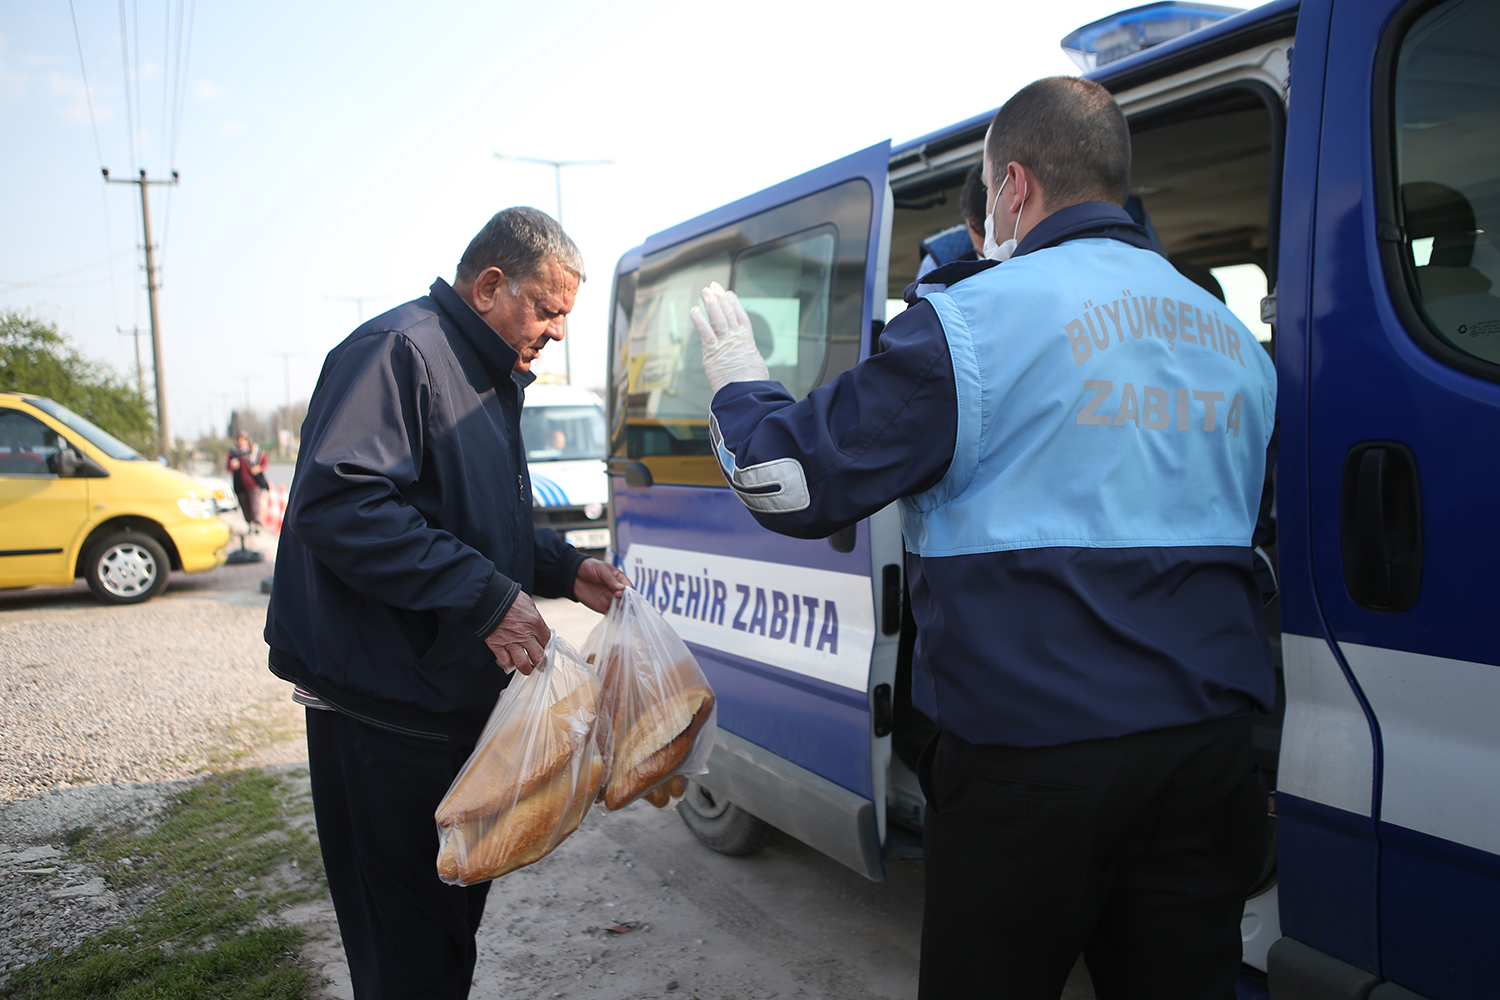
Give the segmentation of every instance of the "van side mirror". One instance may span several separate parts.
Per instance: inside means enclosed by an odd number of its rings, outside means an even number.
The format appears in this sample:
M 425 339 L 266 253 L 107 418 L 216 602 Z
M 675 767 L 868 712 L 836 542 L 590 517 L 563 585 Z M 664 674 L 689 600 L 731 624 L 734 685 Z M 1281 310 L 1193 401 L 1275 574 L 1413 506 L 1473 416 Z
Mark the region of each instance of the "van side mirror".
M 75 478 L 84 464 L 83 457 L 70 446 L 61 448 L 58 454 L 58 473 L 61 478 Z

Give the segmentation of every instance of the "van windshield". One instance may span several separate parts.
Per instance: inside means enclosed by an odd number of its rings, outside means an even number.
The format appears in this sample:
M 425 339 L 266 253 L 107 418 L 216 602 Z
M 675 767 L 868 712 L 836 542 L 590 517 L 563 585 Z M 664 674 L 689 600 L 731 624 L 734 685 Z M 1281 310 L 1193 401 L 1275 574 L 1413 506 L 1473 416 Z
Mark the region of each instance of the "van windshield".
M 527 407 L 522 410 L 521 431 L 528 462 L 592 459 L 601 460 L 605 457 L 605 421 L 602 408 L 588 405 Z
M 143 457 L 127 445 L 78 414 L 50 399 L 34 397 L 28 397 L 27 402 L 63 423 L 111 458 L 126 461 L 145 461 Z

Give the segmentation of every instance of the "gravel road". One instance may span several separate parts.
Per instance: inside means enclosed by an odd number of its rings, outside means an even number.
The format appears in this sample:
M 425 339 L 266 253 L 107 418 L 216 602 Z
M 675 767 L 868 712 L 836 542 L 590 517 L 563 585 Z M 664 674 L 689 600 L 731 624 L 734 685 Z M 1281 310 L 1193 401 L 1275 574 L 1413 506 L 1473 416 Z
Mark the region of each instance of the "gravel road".
M 300 710 L 288 700 L 287 685 L 269 674 L 261 637 L 267 598 L 250 591 L 171 592 L 136 607 L 102 607 L 85 598 L 0 612 L 0 798 L 0 803 L 33 796 L 54 788 L 82 783 L 147 782 L 189 777 L 208 768 L 302 760 Z

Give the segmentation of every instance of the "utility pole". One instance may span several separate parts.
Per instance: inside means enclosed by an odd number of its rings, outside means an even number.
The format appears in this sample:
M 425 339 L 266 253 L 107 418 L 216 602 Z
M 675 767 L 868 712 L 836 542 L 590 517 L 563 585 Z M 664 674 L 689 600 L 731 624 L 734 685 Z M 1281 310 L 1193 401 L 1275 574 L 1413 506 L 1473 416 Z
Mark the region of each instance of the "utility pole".
M 129 332 L 117 326 L 117 332 L 121 335 L 130 335 L 134 338 L 135 362 L 138 385 L 138 391 L 141 397 L 145 398 L 144 378 L 140 350 L 140 335 L 141 331 L 139 327 L 133 327 Z
M 148 195 L 148 187 L 152 185 L 176 185 L 179 181 L 179 174 L 175 170 L 171 172 L 171 180 L 148 180 L 146 170 L 140 168 L 138 180 L 121 180 L 111 179 L 107 168 L 101 168 L 106 183 L 138 185 L 141 199 L 148 298 L 152 338 L 158 427 L 158 440 L 159 454 L 163 456 L 170 454 L 170 437 L 163 360 L 163 352 L 157 296 L 158 284 L 156 279 L 155 250 L 152 240 Z
M 550 166 L 554 168 L 556 205 L 556 220 L 561 227 L 563 221 L 563 209 L 561 179 L 563 167 L 606 165 L 612 165 L 612 160 L 604 159 L 560 161 L 494 152 L 494 158 L 501 160 L 508 160 Z M 564 381 L 571 385 L 571 342 L 566 336 L 566 318 L 564 324 Z
M 285 402 L 280 421 L 281 425 L 278 429 L 278 449 L 284 452 L 289 448 L 289 443 L 282 444 L 280 430 L 290 431 L 290 427 L 286 426 L 290 419 L 291 394 L 290 387 L 289 363 L 291 358 L 302 356 L 305 352 L 270 351 L 266 354 L 275 357 L 281 357 L 284 363 L 284 376 Z

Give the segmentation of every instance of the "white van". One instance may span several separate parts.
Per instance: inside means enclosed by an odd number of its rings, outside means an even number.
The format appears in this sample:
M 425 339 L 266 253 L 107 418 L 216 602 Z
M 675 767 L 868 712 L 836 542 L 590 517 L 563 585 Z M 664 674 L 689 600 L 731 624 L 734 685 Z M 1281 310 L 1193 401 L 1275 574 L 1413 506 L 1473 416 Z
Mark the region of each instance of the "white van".
M 605 467 L 606 432 L 602 400 L 598 394 L 575 386 L 538 382 L 527 388 L 521 423 L 532 489 L 534 526 L 555 529 L 567 543 L 596 556 L 611 546 L 608 513 L 608 482 Z

